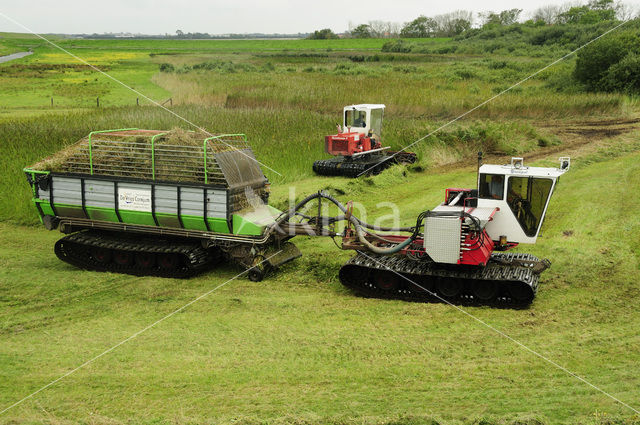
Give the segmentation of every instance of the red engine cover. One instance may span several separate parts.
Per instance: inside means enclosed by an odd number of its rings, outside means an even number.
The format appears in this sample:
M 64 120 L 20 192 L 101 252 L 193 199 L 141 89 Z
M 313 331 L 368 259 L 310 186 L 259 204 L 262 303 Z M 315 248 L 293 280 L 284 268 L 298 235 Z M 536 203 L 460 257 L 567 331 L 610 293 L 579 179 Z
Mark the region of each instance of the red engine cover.
M 368 151 L 372 149 L 371 139 L 357 132 L 350 132 L 348 133 L 341 133 L 334 135 L 329 135 L 325 137 L 325 149 L 328 154 L 336 156 L 337 155 L 350 156 L 356 153 Z
M 488 262 L 494 249 L 494 243 L 484 229 L 482 232 L 482 236 L 473 240 L 468 234 L 464 240 L 464 244 L 472 246 L 474 249 L 462 251 L 461 260 L 460 258 L 459 264 L 474 265 L 478 265 L 485 266 Z

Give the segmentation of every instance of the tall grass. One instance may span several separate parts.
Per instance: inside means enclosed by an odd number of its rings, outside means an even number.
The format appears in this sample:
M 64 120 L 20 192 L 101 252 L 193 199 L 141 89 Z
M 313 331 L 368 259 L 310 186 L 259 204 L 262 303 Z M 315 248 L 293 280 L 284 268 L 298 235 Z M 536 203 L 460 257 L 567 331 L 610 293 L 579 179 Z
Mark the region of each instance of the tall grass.
M 296 109 L 301 107 L 319 112 L 336 113 L 345 105 L 355 103 L 384 103 L 389 107 L 388 112 L 393 115 L 426 117 L 432 119 L 443 119 L 455 117 L 511 86 L 539 68 L 540 64 L 518 64 L 496 69 L 489 68 L 494 62 L 418 64 L 382 64 L 378 63 L 356 64 L 330 61 L 317 64 L 294 67 L 276 66 L 273 71 L 240 69 L 229 72 L 220 67 L 215 70 L 192 70 L 181 73 L 159 73 L 154 76 L 153 81 L 168 91 L 176 94 L 176 99 L 182 103 L 201 103 L 236 108 L 251 108 Z M 474 113 L 475 117 L 496 118 L 540 118 L 611 114 L 618 113 L 625 96 L 614 94 L 593 94 L 560 92 L 544 83 L 545 76 L 498 98 Z
M 12 201 L 0 203 L 0 219 L 21 223 L 34 223 L 35 215 L 29 201 L 30 194 L 21 169 L 77 141 L 95 129 L 126 128 L 170 129 L 176 127 L 189 128 L 188 124 L 158 107 L 120 107 L 100 110 L 83 111 L 15 119 L 0 123 L 0 198 Z M 273 183 L 282 184 L 313 176 L 312 165 L 314 160 L 327 157 L 324 151 L 324 136 L 335 132 L 336 113 L 326 114 L 302 109 L 240 108 L 207 107 L 191 105 L 174 108 L 176 113 L 212 133 L 233 133 L 242 132 L 246 134 L 265 173 Z M 418 153 L 419 160 L 414 167 L 422 169 L 454 162 L 471 157 L 478 151 L 511 154 L 528 152 L 537 148 L 541 143 L 550 144 L 557 143 L 556 139 L 541 133 L 528 123 L 511 123 L 499 124 L 483 120 L 455 126 L 437 134 L 409 149 Z M 396 149 L 404 147 L 436 128 L 439 123 L 396 116 L 387 120 L 383 136 L 385 143 Z
M 489 98 L 545 64 L 541 59 L 494 55 L 484 58 L 467 55 L 398 53 L 372 54 L 363 49 L 381 45 L 381 40 L 336 40 L 338 50 L 316 50 L 331 43 L 304 41 L 188 41 L 168 40 L 155 44 L 147 40 L 63 40 L 63 44 L 100 65 L 122 81 L 160 101 L 172 96 L 176 113 L 213 133 L 247 133 L 259 161 L 278 172 L 262 167 L 273 183 L 284 183 L 311 176 L 311 165 L 315 159 L 325 158 L 323 137 L 334 132 L 344 105 L 359 103 L 386 103 L 383 142 L 393 148 L 402 148 Z M 111 107 L 115 105 L 134 105 L 137 95 L 75 63 L 68 55 L 41 46 L 22 63 L 0 65 L 0 84 L 7 88 L 0 93 L 5 119 L 0 121 L 0 195 L 15 202 L 0 203 L 0 218 L 22 223 L 34 221 L 26 184 L 19 170 L 97 129 L 131 127 L 161 129 L 189 126 L 161 109 L 150 107 Z M 624 114 L 633 109 L 627 97 L 613 94 L 587 94 L 557 89 L 568 65 L 559 73 L 542 74 L 479 109 L 463 121 L 410 148 L 421 158 L 415 167 L 421 169 L 450 163 L 473 156 L 478 150 L 518 155 L 559 141 L 521 121 Z M 90 110 L 98 95 L 104 108 Z M 65 115 L 47 112 L 63 107 Z M 52 110 L 49 105 L 52 94 L 56 102 Z M 442 39 L 423 42 L 441 45 Z M 17 118 L 20 114 L 40 116 Z M 229 46 L 242 46 L 236 52 Z

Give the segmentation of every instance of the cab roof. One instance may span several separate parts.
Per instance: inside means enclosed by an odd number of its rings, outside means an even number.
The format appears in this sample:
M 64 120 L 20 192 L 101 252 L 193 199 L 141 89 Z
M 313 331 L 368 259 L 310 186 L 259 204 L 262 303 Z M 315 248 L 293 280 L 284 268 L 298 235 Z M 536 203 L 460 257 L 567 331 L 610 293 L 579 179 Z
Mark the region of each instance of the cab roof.
M 543 177 L 549 177 L 556 178 L 562 175 L 567 170 L 562 170 L 558 168 L 534 167 L 524 166 L 518 167 L 514 167 L 510 164 L 502 165 L 493 165 L 488 164 L 480 166 L 479 173 L 486 174 L 518 175 L 522 176 Z
M 344 110 L 353 109 L 361 110 L 362 109 L 384 109 L 386 106 L 383 104 L 356 104 L 352 105 L 344 106 Z

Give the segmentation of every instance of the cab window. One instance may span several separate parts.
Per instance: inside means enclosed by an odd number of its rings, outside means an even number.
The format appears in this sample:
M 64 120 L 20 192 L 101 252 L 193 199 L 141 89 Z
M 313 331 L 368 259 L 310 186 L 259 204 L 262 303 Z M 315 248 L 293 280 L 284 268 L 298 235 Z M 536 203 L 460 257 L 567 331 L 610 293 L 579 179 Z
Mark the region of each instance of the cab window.
M 553 183 L 551 179 L 544 178 L 522 177 L 510 177 L 508 183 L 507 198 L 507 202 L 510 208 L 516 217 L 524 232 L 527 236 L 532 237 L 536 235 L 541 222 Z
M 351 110 L 347 110 L 345 113 L 344 127 L 361 127 L 363 128 L 366 127 L 366 111 Z
M 383 109 L 379 108 L 381 109 L 373 109 L 371 112 L 371 127 L 370 127 L 373 133 L 374 134 L 380 137 L 381 136 L 382 126 L 383 113 Z
M 479 197 L 485 199 L 495 199 L 502 200 L 504 197 L 504 175 L 500 174 L 480 174 L 479 185 Z

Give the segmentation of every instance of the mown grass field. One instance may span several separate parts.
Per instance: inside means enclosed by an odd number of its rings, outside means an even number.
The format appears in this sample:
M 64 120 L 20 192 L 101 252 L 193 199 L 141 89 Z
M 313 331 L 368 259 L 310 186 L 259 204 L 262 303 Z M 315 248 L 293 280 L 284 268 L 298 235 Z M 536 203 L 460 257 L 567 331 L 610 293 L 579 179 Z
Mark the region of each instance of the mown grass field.
M 370 218 L 390 212 L 380 201 L 397 203 L 403 223 L 411 223 L 419 212 L 439 204 L 445 187 L 474 186 L 476 151 L 485 150 L 491 160 L 502 161 L 513 153 L 548 166 L 561 154 L 573 156 L 573 169 L 561 179 L 538 244 L 518 249 L 553 260 L 537 298 L 529 309 L 516 311 L 471 307 L 465 310 L 637 409 L 640 404 L 640 319 L 637 276 L 640 269 L 640 220 L 637 216 L 640 162 L 637 100 L 627 96 L 557 92 L 552 79 L 571 71 L 569 61 L 415 147 L 421 160 L 412 168 L 394 168 L 377 177 L 354 180 L 312 177 L 311 162 L 323 156 L 323 135 L 333 131 L 343 105 L 364 102 L 387 103 L 384 138 L 396 148 L 407 144 L 545 64 L 542 58 L 461 55 L 381 54 L 382 40 L 314 42 L 308 41 L 170 41 L 164 42 L 63 40 L 66 49 L 95 63 L 156 100 L 173 97 L 175 112 L 212 131 L 247 133 L 259 159 L 282 174 L 265 170 L 272 182 L 272 203 L 284 209 L 292 189 L 298 198 L 323 188 L 363 204 Z M 472 423 L 477 424 L 640 423 L 640 416 L 447 305 L 374 300 L 356 297 L 339 285 L 336 272 L 351 253 L 340 251 L 328 240 L 298 238 L 304 256 L 258 284 L 241 277 L 0 416 L 0 423 L 88 423 L 381 424 Z M 21 169 L 100 127 L 169 128 L 186 125 L 157 107 L 135 105 L 135 95 L 85 68 L 73 68 L 74 60 L 39 44 L 33 56 L 0 66 L 0 241 L 0 410 L 236 275 L 241 270 L 227 265 L 191 280 L 144 278 L 79 271 L 57 260 L 51 249 L 60 234 L 40 228 Z M 51 108 L 47 103 L 55 88 L 64 102 Z M 172 63 L 175 72 L 159 72 L 161 63 Z M 98 95 L 105 101 L 99 110 L 90 103 Z

